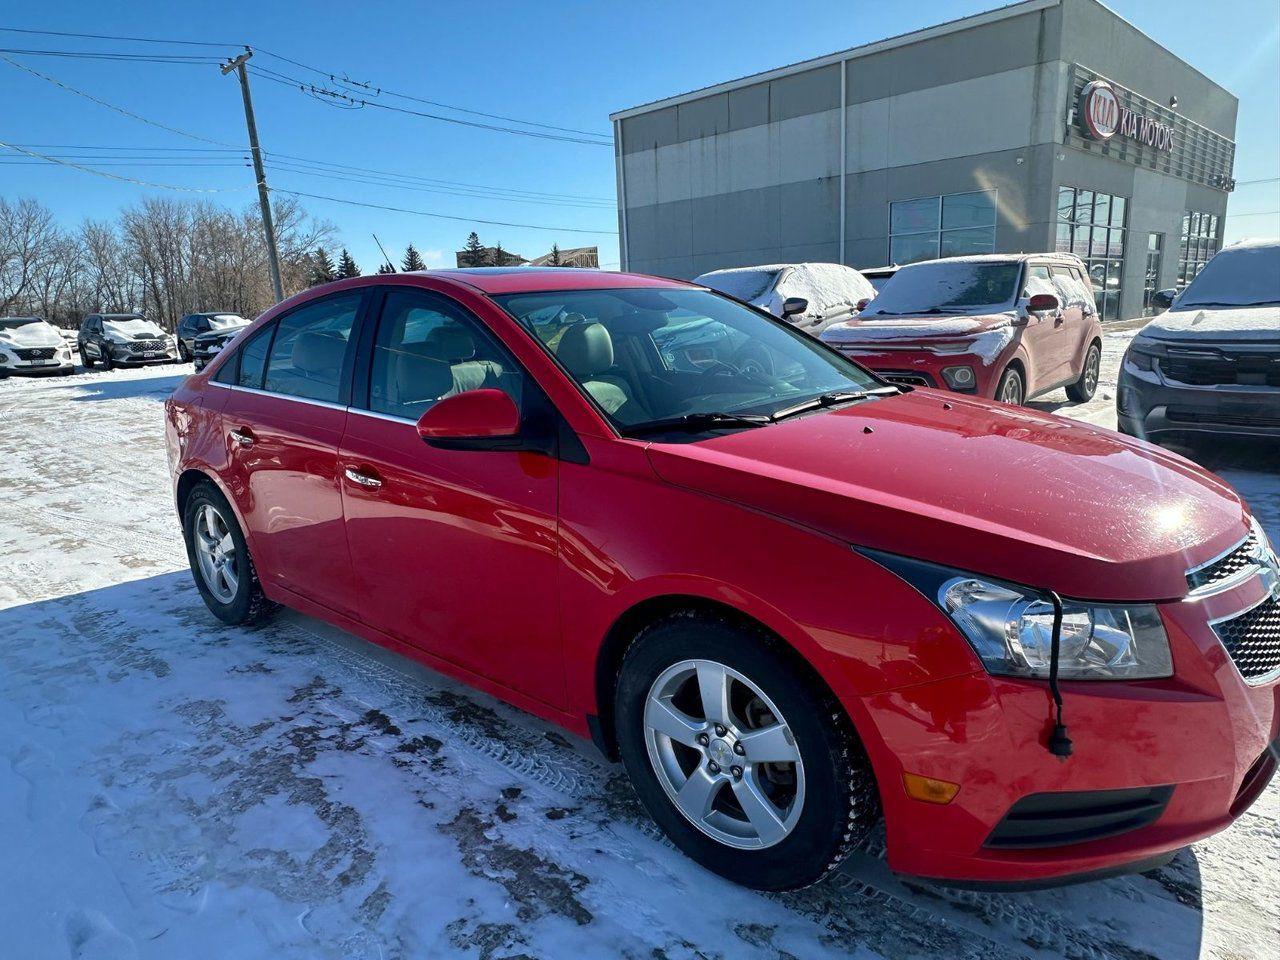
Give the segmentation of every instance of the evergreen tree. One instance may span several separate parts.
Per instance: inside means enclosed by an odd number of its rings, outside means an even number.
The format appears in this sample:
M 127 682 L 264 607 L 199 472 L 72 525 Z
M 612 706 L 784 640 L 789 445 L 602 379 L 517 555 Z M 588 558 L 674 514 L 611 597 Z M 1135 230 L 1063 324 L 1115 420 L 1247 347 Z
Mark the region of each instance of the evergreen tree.
M 359 267 L 347 250 L 343 247 L 337 271 L 337 278 L 342 279 L 361 276 L 361 271 Z
M 407 247 L 402 262 L 402 269 L 406 272 L 426 270 L 426 265 L 419 253 L 411 242 Z
M 312 286 L 332 281 L 336 276 L 333 262 L 323 247 L 318 247 L 313 257 L 308 282 Z
M 492 258 L 491 263 L 495 266 L 505 266 L 509 256 L 503 248 L 500 241 L 495 244 L 492 253 Z
M 473 231 L 469 236 L 464 247 L 463 266 L 485 266 L 488 259 L 487 252 L 478 237 L 477 233 Z
M 393 274 L 397 272 L 395 267 L 392 264 L 383 262 L 378 268 L 377 274 L 382 275 Z
M 557 244 L 553 244 L 548 263 L 549 266 L 562 266 L 562 261 L 561 254 Z

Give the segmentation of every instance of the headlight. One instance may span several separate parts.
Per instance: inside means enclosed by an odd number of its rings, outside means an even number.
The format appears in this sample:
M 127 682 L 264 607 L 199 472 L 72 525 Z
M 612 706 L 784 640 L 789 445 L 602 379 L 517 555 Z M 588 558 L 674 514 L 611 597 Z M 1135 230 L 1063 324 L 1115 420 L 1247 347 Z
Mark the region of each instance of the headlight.
M 1132 342 L 1126 354 L 1124 359 L 1140 370 L 1147 371 L 1153 370 L 1153 364 L 1157 354 L 1144 351 L 1139 346 L 1137 342 Z
M 937 601 L 973 647 L 989 673 L 1001 675 L 1048 678 L 1054 615 L 1053 603 L 1037 591 L 962 575 L 949 578 L 938 588 Z M 1151 605 L 1098 605 L 1064 601 L 1060 638 L 1059 675 L 1062 679 L 1152 679 L 1172 676 L 1172 663 L 1166 634 L 1156 608 Z

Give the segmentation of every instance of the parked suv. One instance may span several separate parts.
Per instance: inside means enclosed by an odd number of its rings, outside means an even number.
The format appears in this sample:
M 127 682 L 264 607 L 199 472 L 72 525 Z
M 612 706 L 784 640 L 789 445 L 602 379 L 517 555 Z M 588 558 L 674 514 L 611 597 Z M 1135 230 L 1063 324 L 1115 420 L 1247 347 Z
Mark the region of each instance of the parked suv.
M 1239 243 L 1220 251 L 1172 302 L 1171 309 L 1152 320 L 1131 343 L 1123 361 L 1117 395 L 1118 426 L 1123 432 L 1144 437 L 1205 433 L 1280 438 L 1280 239 Z M 1156 295 L 1161 306 L 1171 305 L 1167 292 Z
M 830 326 L 820 336 L 825 342 L 894 383 L 941 388 L 1016 404 L 1064 385 L 1071 400 L 1086 401 L 1095 394 L 1101 359 L 1101 329 L 1081 260 L 1073 256 L 1057 254 L 1016 254 L 940 259 L 902 266 L 888 279 L 872 303 L 857 318 Z
M 224 623 L 250 622 L 280 602 L 394 649 L 575 731 L 621 759 L 645 807 L 680 848 L 711 870 L 763 890 L 804 886 L 831 871 L 882 815 L 891 869 L 957 883 L 1040 884 L 1150 868 L 1241 815 L 1273 775 L 1280 708 L 1280 564 L 1242 500 L 1216 476 L 1143 441 L 1036 412 L 928 389 L 900 390 L 776 318 L 700 287 L 640 276 L 567 269 L 488 269 L 357 277 L 313 288 L 272 308 L 166 402 L 166 446 L 195 585 L 210 610 Z M 665 330 L 700 318 L 783 359 L 773 374 L 723 361 L 701 371 L 671 365 L 657 346 Z
M 91 314 L 82 321 L 78 341 L 82 362 L 87 369 L 100 362 L 106 370 L 118 364 L 136 365 L 173 362 L 179 361 L 177 341 L 157 324 L 138 314 Z
M 56 328 L 41 318 L 33 316 L 0 317 L 0 379 L 14 372 L 66 373 L 74 372 L 74 364 L 69 347 Z
M 204 334 L 220 334 L 228 331 L 233 334 L 248 324 L 247 320 L 236 314 L 221 311 L 186 314 L 177 323 L 175 334 L 178 344 L 179 357 L 184 361 L 196 360 L 196 340 Z M 219 339 L 216 335 L 209 343 Z
M 702 274 L 694 282 L 750 303 L 792 323 L 806 332 L 816 335 L 830 325 L 853 316 L 877 294 L 869 280 L 856 270 L 839 264 L 821 263 L 800 263 L 726 269 Z

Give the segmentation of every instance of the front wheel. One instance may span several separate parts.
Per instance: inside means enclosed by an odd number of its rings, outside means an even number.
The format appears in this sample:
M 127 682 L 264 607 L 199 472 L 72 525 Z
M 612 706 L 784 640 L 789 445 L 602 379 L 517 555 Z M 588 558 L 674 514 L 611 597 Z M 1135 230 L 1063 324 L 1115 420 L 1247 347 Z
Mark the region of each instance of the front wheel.
M 1025 398 L 1025 385 L 1020 372 L 1016 367 L 1010 366 L 1004 372 L 998 384 L 995 397 L 996 400 L 1016 406 L 1021 405 Z
M 79 352 L 82 365 L 87 369 L 92 369 L 94 365 L 94 361 L 87 352 L 84 346 L 82 344 L 79 348 Z
M 108 348 L 101 351 L 100 361 L 104 369 L 108 371 L 112 370 L 115 365 L 109 349 Z
M 1099 380 L 1101 353 L 1101 345 L 1095 342 L 1090 344 L 1080 376 L 1077 381 L 1066 388 L 1067 395 L 1073 402 L 1086 402 L 1092 399 L 1096 392 Z
M 775 638 L 760 630 L 715 616 L 681 612 L 649 626 L 638 636 L 624 658 L 615 703 L 616 733 L 627 772 L 648 812 L 682 851 L 707 869 L 751 888 L 786 891 L 815 883 L 836 867 L 866 834 L 879 816 L 873 773 L 855 733 L 831 693 L 803 675 Z
M 190 494 L 184 510 L 183 525 L 189 561 L 196 585 L 209 610 L 224 623 L 233 625 L 253 622 L 261 618 L 272 607 L 263 592 L 243 534 L 232 510 L 222 493 L 210 482 L 203 482 Z

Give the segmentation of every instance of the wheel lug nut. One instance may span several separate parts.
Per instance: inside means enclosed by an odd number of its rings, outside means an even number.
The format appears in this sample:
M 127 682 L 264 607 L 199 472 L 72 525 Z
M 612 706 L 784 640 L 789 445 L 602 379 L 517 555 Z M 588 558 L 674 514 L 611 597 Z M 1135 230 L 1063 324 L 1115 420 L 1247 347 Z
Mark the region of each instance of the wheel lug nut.
M 710 761 L 708 764 L 708 769 L 710 773 L 715 774 L 720 773 L 721 767 L 714 761 Z
M 739 742 L 735 743 L 733 748 L 735 753 L 738 755 L 745 755 L 745 747 Z
M 720 724 L 716 724 L 714 728 L 716 733 L 717 737 L 723 737 L 727 732 L 727 728 Z
M 731 769 L 731 773 L 734 779 L 741 779 L 743 772 L 742 767 L 738 766 L 733 766 Z
M 709 743 L 709 738 L 707 734 L 703 733 L 704 734 L 698 734 L 696 738 L 698 744 L 702 746 L 707 746 Z

